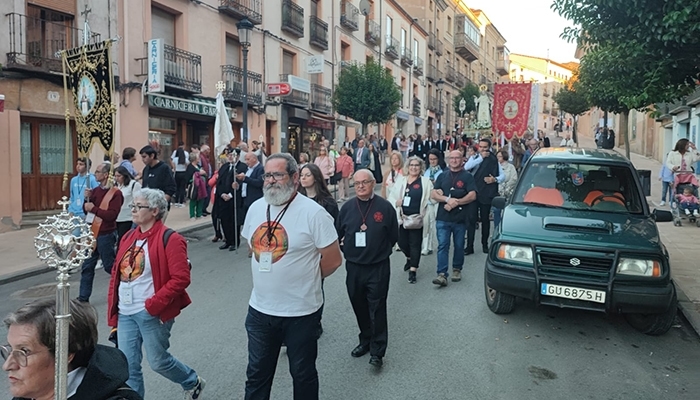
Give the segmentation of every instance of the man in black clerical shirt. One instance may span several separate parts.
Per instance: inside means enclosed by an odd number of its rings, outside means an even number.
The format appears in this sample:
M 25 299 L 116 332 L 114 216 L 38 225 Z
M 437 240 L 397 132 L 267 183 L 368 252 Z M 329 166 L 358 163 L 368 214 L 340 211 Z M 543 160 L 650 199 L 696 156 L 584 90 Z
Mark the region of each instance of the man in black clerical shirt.
M 398 239 L 398 221 L 395 209 L 388 201 L 374 194 L 375 179 L 371 171 L 361 168 L 354 175 L 356 198 L 344 203 L 336 221 L 336 229 L 346 261 L 347 276 L 346 283 L 349 296 L 360 329 L 359 344 L 350 354 L 354 357 L 360 357 L 369 352 L 371 356 L 369 363 L 376 367 L 382 366 L 387 344 L 387 313 L 386 302 L 390 277 L 390 267 L 389 258 Z
M 449 169 L 438 176 L 434 184 L 434 188 L 431 194 L 431 198 L 439 203 L 436 219 L 436 230 L 438 239 L 437 270 L 438 276 L 433 280 L 434 284 L 442 287 L 447 286 L 450 237 L 453 237 L 455 248 L 453 252 L 453 272 L 452 281 L 457 282 L 461 280 L 461 272 L 465 258 L 463 253 L 468 212 L 467 204 L 476 200 L 476 188 L 474 178 L 471 174 L 462 169 L 462 152 L 454 150 L 448 154 L 448 163 Z

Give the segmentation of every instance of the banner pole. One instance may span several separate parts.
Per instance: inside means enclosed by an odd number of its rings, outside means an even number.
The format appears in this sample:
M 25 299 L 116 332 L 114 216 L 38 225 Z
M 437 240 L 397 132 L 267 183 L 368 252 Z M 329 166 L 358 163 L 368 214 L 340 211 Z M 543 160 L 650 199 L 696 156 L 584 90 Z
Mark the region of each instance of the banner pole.
M 65 191 L 68 185 L 68 174 L 70 167 L 72 164 L 70 154 L 70 105 L 68 95 L 66 67 L 67 59 L 65 50 L 61 51 L 62 67 L 64 90 L 65 118 L 65 149 L 64 170 L 64 174 L 62 184 L 62 190 Z

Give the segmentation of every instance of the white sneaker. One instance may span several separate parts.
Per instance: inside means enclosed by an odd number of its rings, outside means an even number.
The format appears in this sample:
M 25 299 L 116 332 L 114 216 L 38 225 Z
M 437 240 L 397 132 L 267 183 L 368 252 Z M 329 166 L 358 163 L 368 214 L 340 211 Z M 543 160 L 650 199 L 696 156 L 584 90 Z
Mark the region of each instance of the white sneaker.
M 663 206 L 667 203 L 666 202 L 662 200 L 659 204 L 659 206 Z
M 201 394 L 204 389 L 206 382 L 205 380 L 199 377 L 196 385 L 193 389 L 184 391 L 184 399 L 187 400 L 195 400 L 200 399 Z
M 700 217 L 700 212 L 699 214 L 698 210 L 694 210 L 693 212 L 693 216 L 698 217 Z
M 687 216 L 691 215 L 690 210 L 686 209 L 685 208 L 685 213 Z

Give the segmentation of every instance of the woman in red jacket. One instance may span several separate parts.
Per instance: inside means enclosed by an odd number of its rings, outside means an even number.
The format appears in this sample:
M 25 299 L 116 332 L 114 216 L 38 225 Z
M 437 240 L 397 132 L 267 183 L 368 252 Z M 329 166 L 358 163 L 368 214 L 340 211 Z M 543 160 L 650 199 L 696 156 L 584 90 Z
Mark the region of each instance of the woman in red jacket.
M 185 290 L 190 285 L 190 271 L 187 259 L 187 247 L 185 239 L 179 234 L 171 231 L 166 243 L 165 235 L 168 228 L 162 223 L 162 218 L 167 209 L 167 202 L 162 191 L 155 189 L 142 189 L 131 205 L 132 218 L 137 227 L 124 235 L 118 250 L 115 266 L 112 270 L 108 298 L 108 324 L 114 328 L 118 327 L 118 347 L 126 356 L 129 366 L 129 377 L 127 384 L 143 397 L 145 393 L 141 363 L 143 346 L 151 368 L 156 372 L 176 383 L 180 384 L 188 399 L 199 399 L 206 382 L 191 368 L 173 357 L 168 351 L 170 333 L 175 318 L 191 301 Z

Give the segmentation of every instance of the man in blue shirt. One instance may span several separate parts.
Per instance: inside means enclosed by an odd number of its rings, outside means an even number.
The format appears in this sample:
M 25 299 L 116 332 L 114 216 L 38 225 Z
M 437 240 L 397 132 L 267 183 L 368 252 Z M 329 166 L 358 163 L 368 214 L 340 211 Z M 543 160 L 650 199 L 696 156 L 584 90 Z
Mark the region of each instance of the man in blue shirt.
M 94 175 L 88 172 L 88 166 L 89 160 L 85 157 L 81 157 L 77 159 L 76 166 L 77 175 L 72 178 L 70 184 L 70 204 L 67 210 L 73 215 L 85 219 L 85 214 L 83 208 L 83 204 L 86 197 L 86 188 L 91 190 L 99 185 Z

